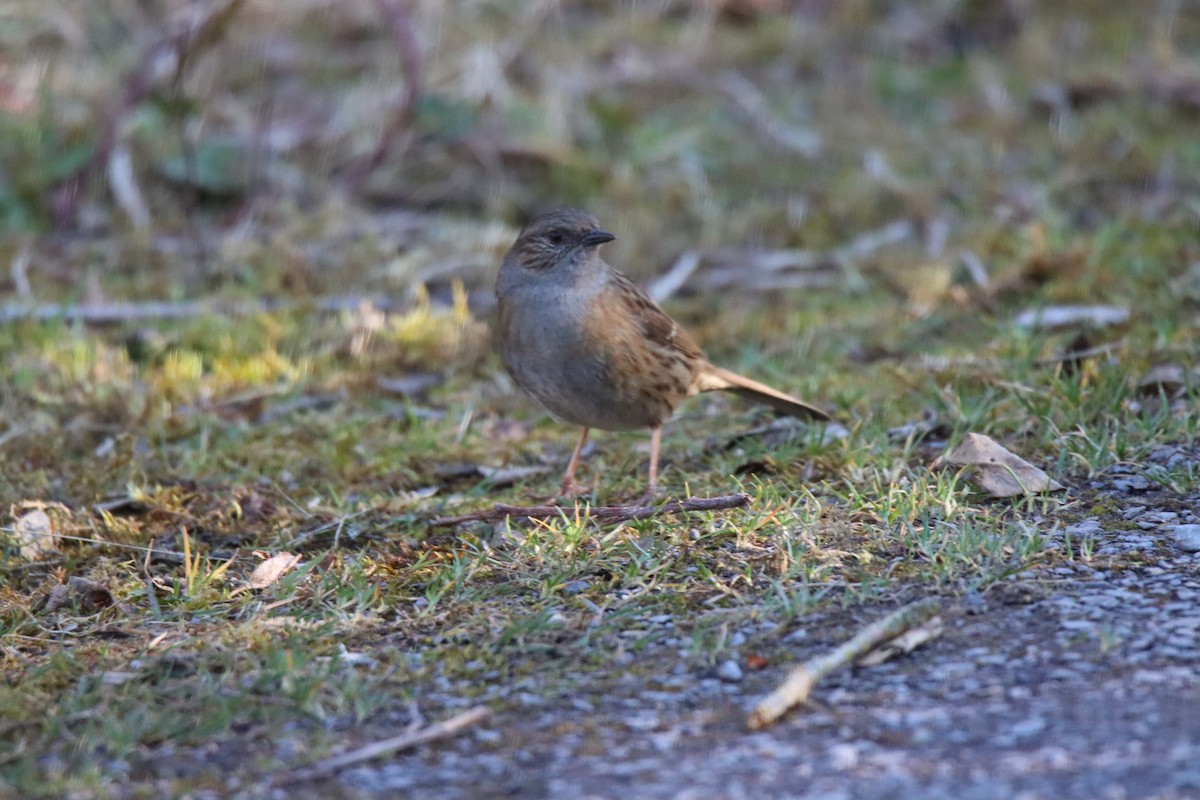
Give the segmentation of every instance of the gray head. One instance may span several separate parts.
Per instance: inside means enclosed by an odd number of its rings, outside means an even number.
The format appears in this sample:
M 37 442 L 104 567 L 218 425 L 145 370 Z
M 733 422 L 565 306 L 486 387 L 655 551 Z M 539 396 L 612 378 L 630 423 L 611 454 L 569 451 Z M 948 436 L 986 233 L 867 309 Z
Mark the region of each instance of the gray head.
M 528 270 L 539 272 L 546 271 L 561 265 L 574 265 L 582 255 L 592 251 L 600 245 L 615 239 L 614 235 L 600 229 L 598 221 L 594 216 L 578 209 L 561 209 L 537 217 L 527 224 L 510 250 L 506 262 L 515 261 Z

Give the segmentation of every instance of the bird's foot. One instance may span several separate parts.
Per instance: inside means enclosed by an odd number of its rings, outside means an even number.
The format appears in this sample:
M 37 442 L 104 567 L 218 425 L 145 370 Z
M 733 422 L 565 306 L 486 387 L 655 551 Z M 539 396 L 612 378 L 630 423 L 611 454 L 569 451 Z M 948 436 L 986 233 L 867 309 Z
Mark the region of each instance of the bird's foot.
M 575 481 L 574 478 L 566 478 L 561 484 L 557 496 L 560 499 L 573 500 L 591 493 L 591 489 L 588 487 Z

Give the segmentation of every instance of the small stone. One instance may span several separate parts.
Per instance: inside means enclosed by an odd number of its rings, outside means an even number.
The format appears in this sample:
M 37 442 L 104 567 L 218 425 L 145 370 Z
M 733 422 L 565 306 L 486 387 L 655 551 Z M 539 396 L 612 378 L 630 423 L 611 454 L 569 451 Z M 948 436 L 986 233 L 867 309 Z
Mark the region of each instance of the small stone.
M 717 675 L 721 680 L 733 683 L 740 682 L 743 678 L 743 671 L 735 660 L 727 660 L 720 665 L 717 670 Z
M 1151 487 L 1151 483 L 1144 475 L 1132 475 L 1129 477 L 1116 480 L 1113 481 L 1113 487 L 1118 491 L 1126 493 L 1139 493 L 1148 491 Z
M 1009 731 L 1015 738 L 1027 738 L 1041 732 L 1045 728 L 1047 724 L 1045 719 L 1041 717 L 1032 717 L 1013 724 L 1009 726 Z
M 1200 524 L 1186 524 L 1184 525 L 1175 525 L 1172 530 L 1172 534 L 1178 546 L 1184 551 L 1193 553 L 1200 552 Z

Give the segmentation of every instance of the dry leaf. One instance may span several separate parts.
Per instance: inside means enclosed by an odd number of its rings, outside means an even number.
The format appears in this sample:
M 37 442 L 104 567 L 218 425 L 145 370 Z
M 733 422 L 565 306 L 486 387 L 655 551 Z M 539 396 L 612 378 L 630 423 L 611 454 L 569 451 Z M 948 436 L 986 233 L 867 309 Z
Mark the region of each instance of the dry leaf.
M 74 576 L 67 581 L 70 589 L 79 601 L 81 606 L 86 609 L 95 609 L 104 608 L 112 605 L 114 601 L 112 594 L 106 586 L 90 579 Z
M 66 583 L 55 586 L 47 598 L 44 610 L 49 613 L 75 602 L 81 612 L 88 613 L 113 605 L 114 600 L 112 594 L 104 585 L 89 579 L 73 576 Z
M 255 568 L 249 579 L 249 589 L 260 589 L 268 587 L 282 577 L 301 561 L 301 555 L 282 552 L 265 560 Z
M 1198 384 L 1197 375 L 1177 364 L 1166 364 L 1152 367 L 1138 383 L 1138 390 L 1145 394 L 1156 394 L 1160 391 L 1173 398 L 1180 396 L 1189 388 Z
M 1001 498 L 1050 491 L 1062 490 L 1063 486 L 1049 477 L 1045 472 L 1012 453 L 987 436 L 971 432 L 958 447 L 944 456 L 942 460 L 951 465 L 976 467 L 975 482 L 992 497 Z

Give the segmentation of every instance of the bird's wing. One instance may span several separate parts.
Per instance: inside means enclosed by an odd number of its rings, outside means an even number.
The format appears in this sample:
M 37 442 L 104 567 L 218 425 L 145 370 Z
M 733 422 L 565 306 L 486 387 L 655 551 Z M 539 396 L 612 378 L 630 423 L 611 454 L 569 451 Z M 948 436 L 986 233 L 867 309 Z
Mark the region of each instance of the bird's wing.
M 614 271 L 613 279 L 619 290 L 619 295 L 630 304 L 630 316 L 640 322 L 643 335 L 651 342 L 665 349 L 675 351 L 689 359 L 705 359 L 704 353 L 687 332 L 659 307 L 647 294 L 624 275 Z

